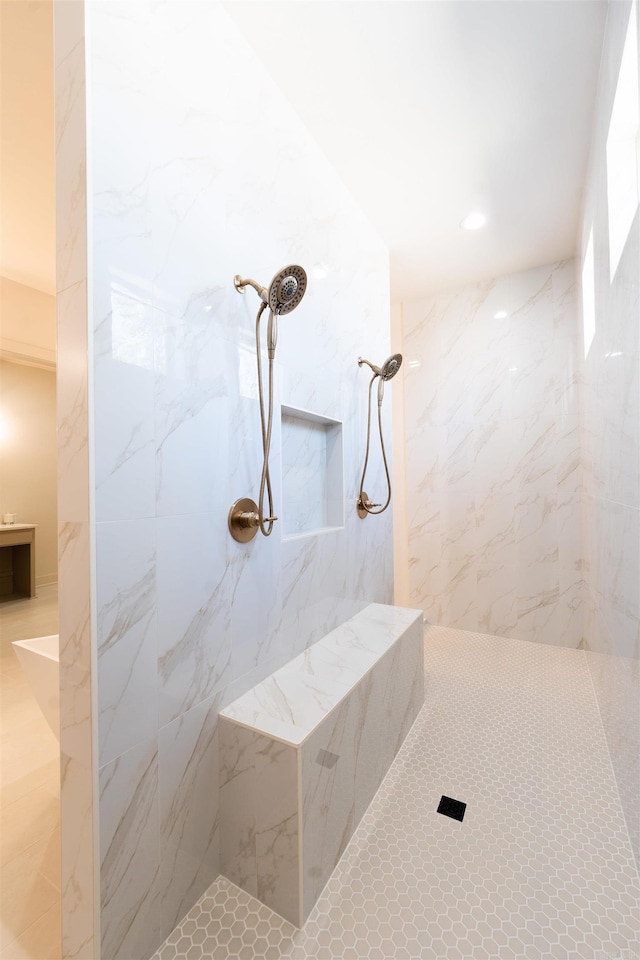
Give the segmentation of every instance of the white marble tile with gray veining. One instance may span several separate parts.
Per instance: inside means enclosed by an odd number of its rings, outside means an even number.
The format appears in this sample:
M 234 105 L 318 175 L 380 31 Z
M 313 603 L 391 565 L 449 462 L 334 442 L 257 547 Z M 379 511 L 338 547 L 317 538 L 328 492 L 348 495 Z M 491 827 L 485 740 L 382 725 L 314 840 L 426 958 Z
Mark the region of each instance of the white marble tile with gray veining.
M 98 951 L 94 926 L 94 903 L 96 895 L 95 883 L 96 875 L 94 860 L 94 824 L 96 801 L 94 794 L 94 776 L 90 764 L 68 756 L 62 751 L 60 760 L 61 854 L 60 858 L 61 898 L 65 921 L 62 925 L 62 956 L 72 958 L 88 958 L 96 955 Z
M 214 697 L 200 704 L 171 723 L 160 728 L 158 747 L 160 836 L 160 880 L 162 904 L 162 937 L 166 936 L 192 904 L 218 875 L 220 863 L 219 813 L 218 804 L 219 777 L 218 724 L 219 697 Z
M 308 590 L 306 604 L 302 609 L 297 621 L 299 632 L 292 635 L 292 655 L 298 654 L 334 629 L 335 625 L 341 623 L 358 608 L 356 595 L 349 593 L 347 571 L 349 546 L 345 529 L 325 531 L 318 539 L 318 548 Z M 380 592 L 378 586 L 371 583 L 370 587 L 377 596 Z M 282 622 L 287 623 L 287 613 L 285 609 Z M 381 562 L 386 554 L 381 551 Z M 365 546 L 361 541 L 361 549 Z
M 94 369 L 95 425 L 96 514 L 99 521 L 128 519 L 155 515 L 155 458 L 153 346 L 152 311 L 150 305 L 134 298 L 125 290 L 112 290 L 108 312 L 98 325 L 94 335 L 95 363 Z
M 551 510 L 541 522 L 517 504 L 557 496 L 557 489 L 580 491 L 583 465 L 578 454 L 574 283 L 573 262 L 562 262 L 442 294 L 406 308 L 404 320 L 407 349 L 421 366 L 407 369 L 405 412 L 412 453 L 407 465 L 408 492 L 426 506 L 413 508 L 409 521 L 410 549 L 410 591 L 431 619 L 467 628 L 512 632 L 520 610 L 531 620 L 525 568 L 558 555 L 560 535 L 559 514 Z M 563 535 L 579 535 L 579 516 L 563 511 Z M 560 603 L 558 588 L 545 595 L 545 608 L 550 601 Z M 522 541 L 517 531 L 527 522 L 531 525 Z M 439 514 L 428 506 L 435 501 Z
M 389 602 L 393 589 L 390 515 L 350 527 L 350 537 L 326 534 L 293 546 L 281 544 L 282 520 L 271 539 L 240 546 L 231 541 L 225 524 L 229 506 L 239 496 L 256 496 L 262 460 L 253 339 L 258 299 L 252 290 L 239 297 L 232 280 L 238 273 L 266 284 L 282 264 L 299 262 L 308 270 L 310 289 L 295 316 L 281 318 L 275 376 L 275 416 L 271 462 L 276 513 L 293 508 L 282 496 L 280 403 L 284 402 L 344 421 L 344 486 L 355 492 L 363 452 L 366 397 L 356 357 L 370 350 L 374 363 L 388 355 L 388 254 L 221 4 L 120 3 L 110 0 L 87 6 L 87 53 L 92 87 L 88 156 L 92 176 L 89 209 L 97 357 L 87 383 L 96 385 L 96 503 L 100 520 L 151 523 L 155 532 L 155 594 L 146 635 L 125 593 L 137 583 L 142 597 L 148 596 L 145 576 L 122 576 L 120 610 L 131 609 L 130 638 L 117 682 L 99 691 L 103 714 L 98 735 L 121 760 L 137 752 L 137 738 L 160 728 L 159 764 L 161 829 L 169 838 L 162 866 L 166 917 L 180 911 L 204 875 L 191 859 L 192 827 L 183 819 L 185 791 L 190 790 L 198 824 L 212 814 L 204 773 L 194 773 L 182 755 L 205 756 L 205 703 L 243 691 L 372 601 Z M 108 916 L 107 938 L 117 941 L 130 916 L 124 887 Z M 61 268 L 71 278 L 79 233 L 72 215 Z M 82 165 L 62 167 L 71 189 L 72 212 L 81 205 Z M 265 833 L 265 857 L 281 857 L 292 833 Z M 60 51 L 59 72 L 79 66 L 85 50 L 72 44 Z M 117 605 L 105 607 L 103 662 L 108 664 Z M 61 520 L 87 519 L 89 499 L 78 494 Z M 133 876 L 147 856 L 146 835 L 129 864 Z M 255 164 L 249 160 L 261 138 L 277 144 Z M 96 573 L 100 590 L 112 573 L 99 555 Z M 377 490 L 384 478 L 378 461 L 371 475 Z M 71 415 L 83 410 L 72 392 L 67 405 Z M 201 870 L 215 863 L 208 846 Z M 362 324 L 352 318 L 366 317 L 367 339 L 362 343 Z M 127 150 L 104 149 L 126 138 Z M 167 894 L 166 871 L 172 864 L 172 888 Z M 86 343 L 73 360 L 80 371 Z M 153 345 L 149 341 L 149 303 L 152 308 Z M 223 88 L 232 92 L 224 98 L 210 95 Z M 155 644 L 156 665 L 146 661 Z M 315 360 L 303 370 L 302 356 Z M 65 159 L 64 127 L 60 158 Z
M 156 437 L 156 501 L 158 516 L 214 510 L 217 504 L 216 490 L 226 482 L 227 437 L 229 404 L 227 385 L 217 352 L 212 353 L 212 330 L 206 330 L 207 347 L 199 341 L 201 329 L 187 329 L 184 324 L 163 312 L 156 315 L 156 381 L 155 385 Z M 199 366 L 204 355 L 210 361 L 204 375 Z M 167 361 L 163 359 L 162 351 L 167 351 Z M 178 343 L 171 347 L 177 335 Z
M 101 956 L 113 960 L 148 956 L 160 940 L 161 924 L 161 902 L 159 880 L 160 863 L 159 856 L 158 761 L 156 737 L 138 745 L 100 769 L 100 841 L 101 861 L 100 884 L 101 928 Z
M 277 657 L 282 646 L 281 627 L 282 612 L 280 570 L 281 547 L 279 538 L 272 536 L 268 538 L 258 538 L 247 545 L 237 543 L 229 538 L 229 551 L 228 562 L 237 568 L 232 599 L 231 622 L 232 643 L 231 656 L 231 675 L 234 682 L 245 676 L 249 677 L 245 690 L 259 681 L 265 676 L 256 676 L 254 672 Z M 261 612 L 256 616 L 256 609 Z
M 54 9 L 54 64 L 56 68 L 60 66 L 74 50 L 77 46 L 83 42 L 85 25 L 85 10 L 80 6 L 72 2 L 67 3 L 61 3 Z
M 254 732 L 220 716 L 219 725 L 219 737 L 220 787 L 219 802 L 220 818 L 221 870 L 224 875 L 253 896 L 257 896 L 256 825 L 256 744 L 259 738 Z
M 232 638 L 231 631 L 231 602 L 236 574 L 235 566 L 226 564 L 224 550 L 217 556 L 210 556 L 211 542 L 220 542 L 225 516 L 193 515 L 160 518 L 156 521 L 157 541 L 157 615 L 158 694 L 161 725 L 167 724 L 223 688 L 231 677 Z
M 57 337 L 57 375 L 56 379 L 57 407 L 58 469 L 61 481 L 58 485 L 58 521 L 89 521 L 89 449 L 87 291 L 87 282 L 83 280 L 59 292 L 56 299 Z
M 294 748 L 265 737 L 258 737 L 255 744 L 256 859 L 257 897 L 286 919 L 300 925 L 300 860 L 299 837 L 300 815 L 298 803 L 298 754 Z
M 61 37 L 57 45 L 62 57 L 56 67 L 55 73 L 56 239 L 56 287 L 58 294 L 87 278 L 87 193 L 86 189 L 85 46 L 80 27 L 75 17 L 66 18 L 68 30 L 64 30 L 55 15 L 62 34 L 74 32 L 73 38 L 67 37 L 69 45 L 64 51 L 65 37 Z
M 416 611 L 373 604 L 345 623 L 224 709 L 222 716 L 293 743 L 301 743 L 323 717 L 341 701 L 357 680 L 372 667 L 397 639 L 398 633 L 406 629 L 420 617 Z
M 157 732 L 157 658 L 156 527 L 152 519 L 99 524 L 96 550 L 99 569 L 97 598 L 98 606 L 98 685 L 100 705 L 99 737 L 101 762 L 106 763 Z
M 302 917 L 306 918 L 356 827 L 355 768 L 355 753 L 358 729 L 352 722 L 356 708 L 353 698 L 348 698 L 313 733 L 303 747 L 301 757 L 301 787 L 303 827 L 302 836 L 302 886 L 303 890 Z
M 282 413 L 282 441 L 281 445 L 283 500 L 283 531 L 287 536 L 318 530 L 327 525 L 327 437 L 324 425 L 295 416 Z
M 424 655 L 422 614 L 418 611 L 374 603 L 222 711 L 220 722 L 221 839 L 223 871 L 227 877 L 258 896 L 292 922 L 302 925 L 416 716 L 424 698 L 422 660 Z M 342 667 L 343 677 L 335 672 Z
M 418 618 L 370 670 L 352 692 L 302 746 L 303 860 L 304 916 L 308 913 L 380 783 L 422 705 L 424 697 L 422 664 L 424 651 L 422 621 Z
M 67 523 L 59 524 L 58 537 L 59 552 L 58 563 L 58 574 L 60 587 L 58 612 L 60 647 L 59 653 L 60 685 L 60 747 L 68 757 L 85 764 L 92 747 L 92 661 L 90 583 L 90 544 L 89 523 Z

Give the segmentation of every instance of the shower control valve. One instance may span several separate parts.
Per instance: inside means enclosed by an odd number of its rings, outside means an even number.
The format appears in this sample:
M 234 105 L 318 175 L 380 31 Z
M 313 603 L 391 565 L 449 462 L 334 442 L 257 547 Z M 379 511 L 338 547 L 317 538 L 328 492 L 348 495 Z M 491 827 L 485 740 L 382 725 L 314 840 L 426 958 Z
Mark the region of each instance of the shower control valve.
M 228 517 L 228 525 L 230 533 L 235 540 L 243 543 L 248 542 L 254 538 L 260 525 L 260 516 L 257 504 L 251 498 L 240 498 L 231 506 Z M 276 516 L 264 518 L 263 523 L 277 521 Z
M 379 503 L 374 503 L 370 501 L 366 492 L 362 491 L 357 500 L 357 513 L 360 518 L 365 518 L 371 509 L 382 505 Z

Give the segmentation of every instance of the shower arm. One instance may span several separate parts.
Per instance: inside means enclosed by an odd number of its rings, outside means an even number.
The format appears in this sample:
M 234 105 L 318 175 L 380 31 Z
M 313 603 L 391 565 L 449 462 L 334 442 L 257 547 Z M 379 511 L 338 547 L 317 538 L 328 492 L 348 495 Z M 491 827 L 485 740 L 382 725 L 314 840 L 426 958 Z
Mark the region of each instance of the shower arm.
M 358 365 L 361 366 L 366 363 L 374 373 L 374 377 L 379 376 L 381 372 L 381 368 L 375 365 L 363 357 L 358 357 Z
M 243 278 L 239 275 L 234 275 L 234 284 L 235 288 L 239 293 L 244 294 L 245 292 L 245 287 L 248 285 L 254 288 L 260 297 L 264 304 L 268 304 L 268 299 L 269 295 L 267 289 L 253 280 L 248 278 Z

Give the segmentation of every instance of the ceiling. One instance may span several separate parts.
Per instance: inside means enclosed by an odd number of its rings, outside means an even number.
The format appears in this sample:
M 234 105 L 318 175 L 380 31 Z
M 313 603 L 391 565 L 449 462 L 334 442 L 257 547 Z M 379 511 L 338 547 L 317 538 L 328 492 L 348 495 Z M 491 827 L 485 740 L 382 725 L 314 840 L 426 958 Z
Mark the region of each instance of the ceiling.
M 414 300 L 429 291 L 485 277 L 495 276 L 572 255 L 575 248 L 606 6 L 598 0 L 252 0 L 235 0 L 224 5 L 362 207 L 391 251 L 392 292 L 394 300 Z M 51 26 L 51 0 L 2 1 L 2 235 L 0 273 L 46 292 L 54 292 L 53 113 Z M 462 218 L 473 209 L 483 209 L 489 221 L 483 230 L 469 234 L 458 227 Z
M 607 5 L 599 0 L 538 0 L 294 0 L 233 0 L 224 5 L 390 248 L 393 300 L 415 300 L 428 291 L 507 273 L 574 255 Z M 487 215 L 487 226 L 472 234 L 458 226 L 465 215 L 478 209 Z

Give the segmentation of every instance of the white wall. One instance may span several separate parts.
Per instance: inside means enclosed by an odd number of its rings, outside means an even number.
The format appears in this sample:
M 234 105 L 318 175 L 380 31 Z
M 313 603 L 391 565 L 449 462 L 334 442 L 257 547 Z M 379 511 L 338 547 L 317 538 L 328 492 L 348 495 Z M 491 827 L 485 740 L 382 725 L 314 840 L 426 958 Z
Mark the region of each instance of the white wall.
M 63 696 L 70 706 L 63 727 L 63 830 L 79 806 L 98 834 L 101 958 L 147 957 L 219 872 L 216 723 L 218 709 L 370 601 L 391 602 L 393 590 L 391 513 L 361 521 L 354 510 L 365 440 L 367 374 L 356 366 L 359 354 L 379 362 L 389 354 L 388 255 L 379 240 L 219 3 L 132 4 L 109 1 L 87 5 L 84 45 L 76 8 L 58 7 L 59 198 L 70 230 L 59 238 L 60 364 L 67 370 L 61 399 L 63 542 L 78 545 L 64 566 L 69 576 L 83 550 L 92 557 L 95 588 L 87 622 L 80 603 L 61 619 Z M 237 272 L 266 284 L 280 266 L 300 262 L 309 272 L 309 290 L 298 310 L 280 320 L 272 465 L 276 513 L 287 508 L 281 497 L 280 403 L 343 421 L 345 528 L 329 533 L 285 540 L 280 520 L 272 537 L 238 545 L 227 532 L 227 512 L 235 498 L 257 494 L 261 457 L 253 339 L 258 297 L 251 291 L 241 298 L 232 285 Z M 90 892 L 78 904 L 78 876 L 90 888 L 92 852 L 87 838 L 66 856 L 64 956 L 97 956 Z M 85 51 L 89 245 L 83 243 L 83 139 Z M 86 655 L 95 645 L 88 675 L 71 676 L 73 643 Z M 93 728 L 92 767 L 73 742 Z M 371 473 L 372 493 L 385 482 L 378 456 Z M 90 774 L 98 773 L 100 795 L 93 797 Z M 73 684 L 83 707 L 74 715 Z M 88 280 L 88 333 L 85 311 L 85 275 Z M 90 357 L 89 368 L 81 366 L 84 344 Z
M 37 524 L 35 539 L 36 571 L 36 585 L 55 583 L 57 579 L 56 458 L 56 385 L 54 372 L 20 364 L 0 361 L 0 409 L 2 418 L 0 444 L 2 467 L 0 481 L 0 516 L 6 513 L 15 513 L 18 522 Z
M 578 451 L 577 342 L 575 315 L 574 263 L 562 262 L 440 294 L 425 301 L 404 304 L 406 457 L 410 603 L 421 606 L 430 622 L 475 631 L 577 647 L 582 640 L 582 581 L 580 543 L 580 465 Z
M 57 467 L 56 410 L 56 303 L 53 295 L 0 276 L 0 404 L 4 426 L 0 444 L 2 451 L 2 491 L 0 495 L 0 513 L 16 513 L 20 521 L 39 524 L 36 534 L 36 581 L 38 585 L 55 582 L 57 578 L 57 535 L 56 502 Z
M 583 529 L 586 591 L 585 646 L 602 656 L 589 658 L 611 754 L 637 857 L 640 844 L 640 773 L 638 663 L 640 655 L 640 228 L 638 205 L 638 181 L 630 183 L 614 216 L 624 224 L 619 262 L 614 272 L 611 261 L 616 249 L 610 230 L 609 179 L 620 175 L 615 168 L 608 172 L 607 143 L 618 77 L 632 5 L 628 2 L 610 3 L 602 58 L 595 125 L 583 220 L 582 256 L 584 260 L 591 231 L 595 256 L 595 285 L 585 298 L 595 295 L 595 332 L 582 367 L 583 391 L 581 434 L 585 468 L 585 489 L 583 501 Z M 636 120 L 627 149 L 633 162 L 639 133 Z M 638 6 L 635 2 L 636 30 L 631 36 L 631 48 L 638 57 Z
M 52 295 L 55 291 L 54 148 L 53 128 L 54 98 L 52 81 L 53 63 L 53 3 L 49 0 L 29 0 L 29 2 L 0 2 L 0 87 L 3 91 L 0 133 L 0 163 L 2 242 L 0 246 L 0 275 L 22 285 Z
M 0 356 L 17 362 L 34 364 L 53 369 L 56 361 L 55 344 L 56 333 L 55 328 L 56 306 L 54 296 L 4 277 L 0 275 Z

